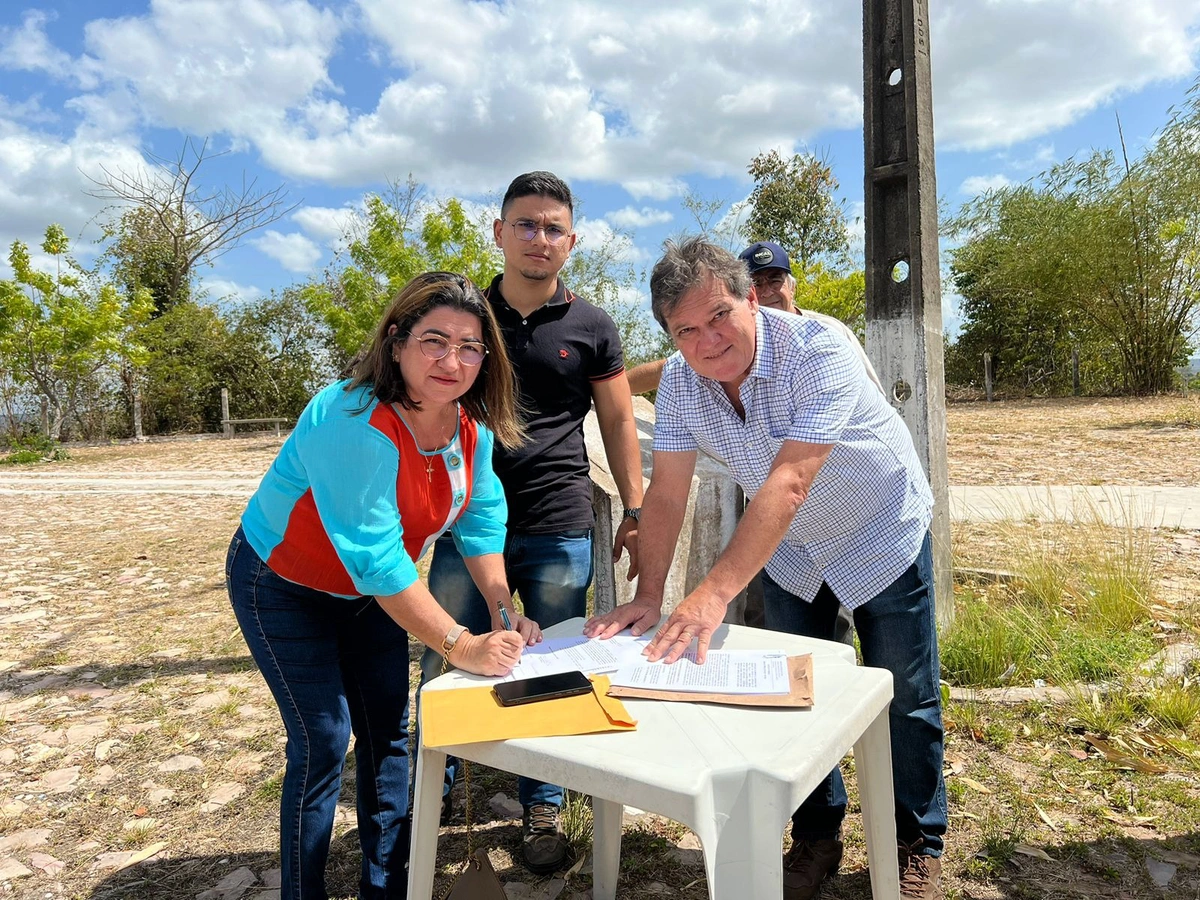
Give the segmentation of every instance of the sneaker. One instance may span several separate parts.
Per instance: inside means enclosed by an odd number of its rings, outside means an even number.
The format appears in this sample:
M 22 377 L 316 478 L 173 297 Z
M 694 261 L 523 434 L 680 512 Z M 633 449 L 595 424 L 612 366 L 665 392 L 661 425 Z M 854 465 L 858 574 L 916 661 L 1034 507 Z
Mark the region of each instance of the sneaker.
M 836 874 L 843 854 L 843 842 L 836 839 L 823 839 L 815 841 L 795 840 L 783 860 L 783 900 L 809 900 L 817 896 L 826 877 Z
M 529 805 L 524 809 L 522 854 L 526 868 L 535 874 L 548 874 L 561 868 L 568 856 L 569 844 L 561 830 L 560 821 L 560 808 L 554 804 L 542 803 Z
M 943 895 L 941 881 L 941 858 L 919 853 L 924 841 L 919 838 L 912 844 L 898 843 L 898 853 L 901 897 L 913 900 L 940 900 Z
M 450 792 L 445 792 L 442 797 L 440 811 L 440 817 L 439 824 L 443 827 L 449 824 L 452 813 L 452 796 Z

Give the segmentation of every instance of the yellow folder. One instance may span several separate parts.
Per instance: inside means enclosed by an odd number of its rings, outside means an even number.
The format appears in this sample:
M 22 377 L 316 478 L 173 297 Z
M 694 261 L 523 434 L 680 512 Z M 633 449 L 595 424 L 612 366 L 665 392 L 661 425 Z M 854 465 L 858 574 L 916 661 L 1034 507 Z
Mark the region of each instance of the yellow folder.
M 476 742 L 520 738 L 571 735 L 634 730 L 637 724 L 620 700 L 606 695 L 611 683 L 606 676 L 593 676 L 591 693 L 509 707 L 501 706 L 490 686 L 427 691 L 421 693 L 421 740 L 425 746 L 440 747 Z

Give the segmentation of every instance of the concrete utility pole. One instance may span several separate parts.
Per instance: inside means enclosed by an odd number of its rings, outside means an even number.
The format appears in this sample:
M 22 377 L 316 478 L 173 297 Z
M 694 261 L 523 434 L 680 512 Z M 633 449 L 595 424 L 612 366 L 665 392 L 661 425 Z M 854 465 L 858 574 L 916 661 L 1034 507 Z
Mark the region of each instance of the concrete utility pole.
M 934 492 L 933 539 L 938 621 L 948 624 L 953 614 L 947 467 L 944 374 L 929 33 L 928 0 L 864 0 L 864 106 L 867 353 L 912 436 Z

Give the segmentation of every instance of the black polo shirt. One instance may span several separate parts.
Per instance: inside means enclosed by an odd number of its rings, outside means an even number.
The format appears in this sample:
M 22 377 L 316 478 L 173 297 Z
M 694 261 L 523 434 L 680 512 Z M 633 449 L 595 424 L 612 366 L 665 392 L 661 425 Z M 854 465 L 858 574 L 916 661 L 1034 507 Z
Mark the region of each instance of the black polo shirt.
M 515 372 L 528 432 L 528 443 L 514 451 L 495 445 L 493 465 L 506 493 L 509 529 L 541 534 L 592 527 L 592 493 L 582 423 L 591 406 L 592 385 L 619 376 L 625 367 L 618 329 L 607 313 L 570 292 L 559 278 L 554 298 L 525 318 L 508 304 L 500 293 L 501 277 L 497 275 L 485 293 L 498 319 Z

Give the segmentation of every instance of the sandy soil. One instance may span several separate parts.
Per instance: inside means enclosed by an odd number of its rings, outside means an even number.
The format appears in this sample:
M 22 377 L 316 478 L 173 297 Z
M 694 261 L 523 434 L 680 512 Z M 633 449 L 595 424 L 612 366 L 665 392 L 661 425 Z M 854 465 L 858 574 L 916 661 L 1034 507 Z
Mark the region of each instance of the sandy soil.
M 246 652 L 224 594 L 222 560 L 241 507 L 280 445 L 273 437 L 238 437 L 71 448 L 69 461 L 0 471 L 0 895 L 27 898 L 131 898 L 228 900 L 277 897 L 276 817 L 283 737 L 275 708 Z M 1130 811 L 1101 821 L 1066 802 L 1047 810 L 1056 822 L 1069 813 L 1081 824 L 1050 830 L 1031 812 L 1022 792 L 1047 790 L 1060 759 L 1077 766 L 1082 741 L 1068 731 L 1040 746 L 1034 738 L 996 747 L 961 729 L 951 732 L 949 749 L 975 787 L 952 795 L 953 838 L 946 856 L 947 883 L 956 897 L 1158 897 L 1142 858 L 1174 853 L 1173 897 L 1200 895 L 1200 842 L 1190 821 L 1174 826 L 1163 813 L 1146 822 Z M 955 405 L 948 411 L 951 482 L 959 484 L 1200 484 L 1200 407 L 1195 400 L 1065 401 Z M 652 818 L 629 826 L 621 896 L 706 897 L 694 846 L 678 826 Z M 519 839 L 518 823 L 501 817 L 482 824 L 484 837 L 515 896 L 587 896 L 587 868 L 564 885 L 532 878 L 512 862 Z M 1186 604 L 1200 585 L 1196 535 L 1161 535 L 1164 584 Z M 334 897 L 354 896 L 357 862 L 352 793 L 344 791 L 331 860 L 330 889 Z M 1136 803 L 1116 800 L 1142 777 L 1094 761 L 1087 802 L 1124 810 Z M 845 875 L 829 895 L 848 899 L 868 896 L 860 829 L 851 825 Z M 981 871 L 976 854 L 1020 830 L 1020 839 L 1052 857 L 1022 856 L 993 873 Z M 981 527 L 956 533 L 956 551 L 973 560 L 987 557 L 996 535 Z M 483 799 L 513 787 L 506 775 L 484 772 L 479 778 Z M 1182 802 L 1194 803 L 1197 787 L 1190 768 L 1175 769 Z M 440 860 L 448 864 L 461 853 L 461 828 L 451 828 Z

